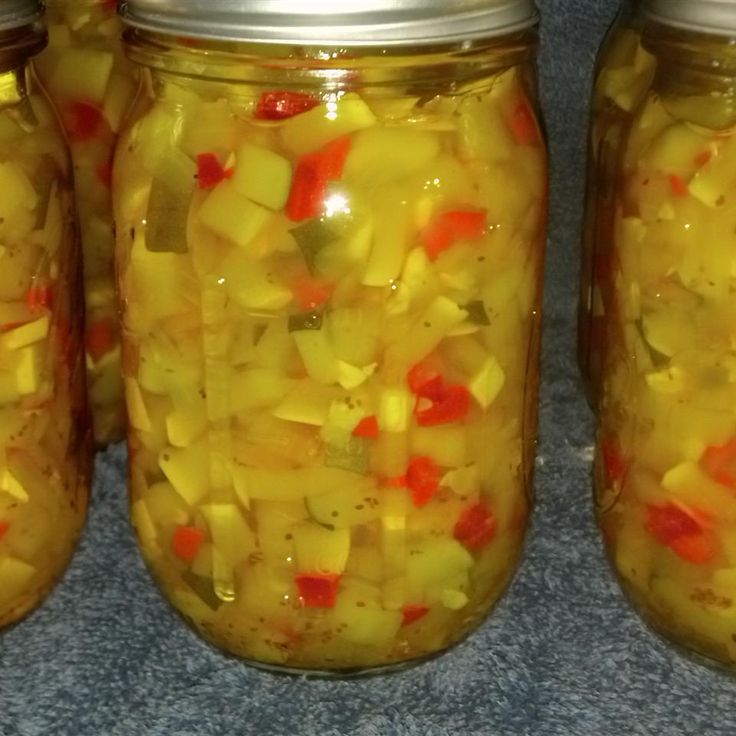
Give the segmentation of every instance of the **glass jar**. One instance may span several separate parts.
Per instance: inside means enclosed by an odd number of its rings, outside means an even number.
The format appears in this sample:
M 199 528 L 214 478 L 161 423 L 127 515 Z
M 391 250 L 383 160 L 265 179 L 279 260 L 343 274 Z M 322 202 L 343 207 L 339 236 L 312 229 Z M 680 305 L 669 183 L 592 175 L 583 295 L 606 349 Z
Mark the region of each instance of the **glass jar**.
M 129 54 L 145 68 L 144 91 L 118 149 L 115 166 L 117 269 L 122 303 L 125 389 L 128 403 L 132 516 L 145 559 L 170 601 L 209 641 L 256 664 L 287 669 L 341 672 L 391 667 L 439 653 L 477 627 L 505 590 L 517 566 L 530 509 L 538 384 L 539 330 L 546 206 L 546 157 L 536 113 L 534 6 L 527 2 L 466 2 L 434 11 L 424 0 L 396 27 L 392 2 L 363 15 L 359 3 L 342 3 L 347 14 L 317 28 L 315 16 L 295 17 L 283 1 L 284 23 L 270 35 L 264 3 L 252 3 L 250 16 L 221 0 L 199 18 L 196 2 L 176 3 L 181 15 L 154 12 L 161 4 L 145 0 L 127 3 Z
M 644 3 L 643 45 L 656 59 L 657 72 L 643 100 L 627 122 L 615 182 L 611 268 L 598 275 L 614 306 L 608 313 L 596 476 L 596 491 L 599 519 L 608 550 L 626 593 L 651 625 L 681 645 L 733 667 L 736 662 L 736 386 L 736 193 L 733 186 L 736 145 L 736 4 L 719 2 L 651 2 Z
M 85 518 L 88 491 L 90 451 L 82 356 L 82 302 L 80 260 L 75 236 L 71 168 L 62 131 L 31 70 L 29 59 L 45 45 L 45 34 L 39 23 L 41 4 L 29 0 L 9 0 L 0 5 L 0 192 L 0 265 L 0 550 L 0 628 L 16 621 L 40 603 L 63 572 L 71 556 Z
M 121 41 L 121 22 L 115 12 L 115 0 L 48 0 L 46 17 L 50 43 L 35 63 L 42 81 L 58 110 L 70 144 L 75 174 L 76 198 L 83 252 L 86 310 L 86 362 L 95 441 L 99 446 L 120 440 L 125 437 L 125 404 L 122 387 L 120 333 L 114 285 L 114 240 L 110 186 L 113 149 L 125 115 L 129 110 L 137 85 L 132 66 L 123 53 Z
M 580 289 L 578 316 L 578 361 L 586 394 L 592 407 L 596 407 L 599 398 L 607 315 L 612 305 L 607 303 L 607 296 L 595 278 L 596 274 L 605 274 L 611 253 L 613 203 L 615 194 L 615 177 L 621 140 L 629 120 L 649 88 L 655 69 L 655 59 L 641 44 L 642 20 L 638 11 L 638 2 L 626 1 L 622 6 L 599 52 L 594 79 L 588 147 L 588 164 L 582 246 Z

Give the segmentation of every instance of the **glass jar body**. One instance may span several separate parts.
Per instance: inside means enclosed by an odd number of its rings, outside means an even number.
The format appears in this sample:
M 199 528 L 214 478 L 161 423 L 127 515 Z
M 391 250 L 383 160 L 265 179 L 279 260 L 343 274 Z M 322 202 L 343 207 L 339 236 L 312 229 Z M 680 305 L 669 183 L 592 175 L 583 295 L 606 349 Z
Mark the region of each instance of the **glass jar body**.
M 144 94 L 115 157 L 117 267 L 122 305 L 125 385 L 128 403 L 132 515 L 144 557 L 170 601 L 205 637 L 222 648 L 264 666 L 343 673 L 396 666 L 443 651 L 478 626 L 507 586 L 518 562 L 530 507 L 537 404 L 540 301 L 546 206 L 546 157 L 535 112 L 531 38 L 464 53 L 370 55 L 301 51 L 292 57 L 254 55 L 236 45 L 218 48 L 131 34 L 131 54 L 148 65 Z
M 731 40 L 666 29 L 653 24 L 644 28 L 643 43 L 656 57 L 657 73 L 639 108 L 629 117 L 618 165 L 612 215 L 614 234 L 609 268 L 598 276 L 608 303 L 605 368 L 603 374 L 595 480 L 599 519 L 610 556 L 625 591 L 654 628 L 688 649 L 734 666 L 736 621 L 736 512 L 734 470 L 736 425 L 733 332 L 736 316 L 732 262 L 736 240 L 733 224 L 736 213 L 731 158 L 736 150 L 736 73 Z
M 83 304 L 80 263 L 74 222 L 71 166 L 62 132 L 54 113 L 30 69 L 29 56 L 43 43 L 32 29 L 0 33 L 0 185 L 3 195 L 0 207 L 1 270 L 0 285 L 0 441 L 2 464 L 0 487 L 0 628 L 19 620 L 41 602 L 65 570 L 84 522 L 88 497 L 90 450 L 82 348 Z
M 137 88 L 133 67 L 124 55 L 121 42 L 122 26 L 115 12 L 115 5 L 105 0 L 51 0 L 47 5 L 46 20 L 49 32 L 49 45 L 36 61 L 36 67 L 43 83 L 58 110 L 69 141 L 75 173 L 76 198 L 84 260 L 85 297 L 87 310 L 86 347 L 88 386 L 96 443 L 102 446 L 125 437 L 125 404 L 122 387 L 120 338 L 114 289 L 114 241 L 110 185 L 113 150 L 124 118 L 129 109 Z
M 611 305 L 607 305 L 600 284 L 596 283 L 597 274 L 605 274 L 611 250 L 613 201 L 615 188 L 615 176 L 622 137 L 631 114 L 639 105 L 651 82 L 655 67 L 655 58 L 641 46 L 641 21 L 636 2 L 625 2 L 599 52 L 595 70 L 589 134 L 578 315 L 578 361 L 587 398 L 593 408 L 598 404 L 604 355 L 607 311 Z

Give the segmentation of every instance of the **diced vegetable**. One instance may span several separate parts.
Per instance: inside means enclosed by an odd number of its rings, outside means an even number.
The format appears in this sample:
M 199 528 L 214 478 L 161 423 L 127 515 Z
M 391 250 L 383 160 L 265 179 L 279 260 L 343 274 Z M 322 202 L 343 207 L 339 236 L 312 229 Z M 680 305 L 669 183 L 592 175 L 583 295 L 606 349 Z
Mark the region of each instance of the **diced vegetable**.
M 263 92 L 256 108 L 255 117 L 264 120 L 283 120 L 308 111 L 319 104 L 319 100 L 310 94 L 286 91 L 278 91 L 274 92 Z
M 205 537 L 203 532 L 195 527 L 180 526 L 176 528 L 172 541 L 172 549 L 175 555 L 185 562 L 192 562 L 196 556 Z
M 490 509 L 480 503 L 469 507 L 462 513 L 454 527 L 454 538 L 471 550 L 479 550 L 492 542 L 497 532 L 497 524 L 494 516 Z
M 308 608 L 331 608 L 335 606 L 340 578 L 339 574 L 300 574 L 295 577 L 299 598 L 303 605 Z

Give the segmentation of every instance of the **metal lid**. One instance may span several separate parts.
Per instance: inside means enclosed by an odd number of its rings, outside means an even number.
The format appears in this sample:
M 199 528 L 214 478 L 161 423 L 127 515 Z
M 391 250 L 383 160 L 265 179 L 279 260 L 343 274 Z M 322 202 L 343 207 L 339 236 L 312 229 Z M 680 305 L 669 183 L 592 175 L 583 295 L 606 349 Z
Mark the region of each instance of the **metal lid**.
M 642 4 L 642 11 L 646 17 L 663 24 L 683 29 L 721 35 L 732 35 L 736 33 L 736 0 L 644 0 Z
M 120 11 L 128 25 L 155 32 L 221 40 L 308 45 L 359 46 L 385 46 L 448 43 L 504 35 L 533 26 L 539 19 L 533 0 L 128 0 L 121 4 Z
M 0 31 L 8 30 L 24 26 L 30 25 L 40 19 L 43 14 L 43 6 L 40 0 L 0 0 Z

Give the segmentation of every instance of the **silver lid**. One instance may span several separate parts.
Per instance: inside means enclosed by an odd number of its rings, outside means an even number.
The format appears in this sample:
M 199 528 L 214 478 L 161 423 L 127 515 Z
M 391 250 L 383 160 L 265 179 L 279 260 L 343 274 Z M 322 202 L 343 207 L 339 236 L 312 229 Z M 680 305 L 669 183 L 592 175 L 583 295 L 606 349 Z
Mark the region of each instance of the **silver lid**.
M 642 4 L 642 12 L 649 18 L 663 24 L 683 29 L 721 35 L 733 35 L 736 31 L 736 0 L 645 0 Z
M 155 32 L 221 40 L 304 45 L 359 46 L 384 46 L 449 43 L 503 35 L 531 27 L 539 20 L 533 0 L 128 0 L 121 5 L 120 12 L 130 26 Z
M 43 11 L 43 6 L 40 0 L 0 0 L 0 31 L 8 30 L 32 24 L 41 18 Z

